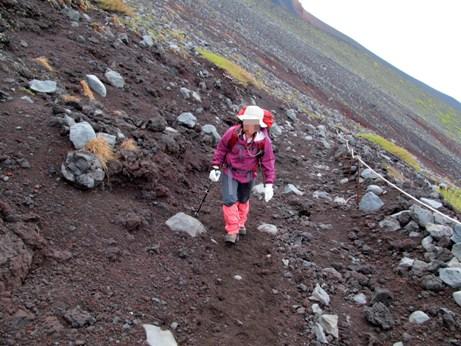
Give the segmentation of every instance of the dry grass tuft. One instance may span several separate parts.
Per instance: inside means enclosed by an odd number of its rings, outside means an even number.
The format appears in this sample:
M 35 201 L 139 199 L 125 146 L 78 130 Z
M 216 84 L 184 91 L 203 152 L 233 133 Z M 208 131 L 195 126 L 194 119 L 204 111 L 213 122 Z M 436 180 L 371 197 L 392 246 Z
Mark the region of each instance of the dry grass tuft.
M 51 72 L 55 71 L 54 70 L 50 64 L 47 58 L 42 56 L 43 57 L 40 57 L 36 58 L 33 60 L 42 66 L 47 70 Z
M 82 87 L 83 91 L 83 95 L 87 97 L 92 101 L 95 100 L 95 97 L 89 86 L 87 82 L 83 80 L 81 80 L 80 83 Z
M 108 162 L 116 159 L 116 156 L 113 150 L 104 138 L 98 137 L 88 142 L 85 146 L 85 150 L 94 154 L 99 160 L 104 170 L 107 170 L 107 164 Z
M 124 150 L 131 151 L 137 151 L 138 149 L 138 148 L 137 144 L 135 140 L 131 138 L 127 139 L 126 139 L 121 143 L 120 148 Z
M 113 12 L 129 16 L 134 16 L 135 12 L 133 8 L 126 4 L 125 4 L 123 0 L 98 0 L 96 3 L 98 7 L 107 11 Z
M 80 102 L 80 98 L 76 96 L 70 95 L 63 95 L 61 99 L 62 99 L 63 102 L 67 104 L 68 103 L 78 103 Z

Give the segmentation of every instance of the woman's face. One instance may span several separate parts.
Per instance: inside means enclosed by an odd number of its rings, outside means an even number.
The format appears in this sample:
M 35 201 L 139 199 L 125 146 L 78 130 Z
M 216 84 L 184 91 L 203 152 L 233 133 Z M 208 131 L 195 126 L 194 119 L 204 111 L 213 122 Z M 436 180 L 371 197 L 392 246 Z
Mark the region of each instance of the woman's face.
M 260 128 L 258 120 L 247 120 L 243 121 L 243 129 L 244 133 L 248 136 L 251 136 L 255 134 L 259 129 Z

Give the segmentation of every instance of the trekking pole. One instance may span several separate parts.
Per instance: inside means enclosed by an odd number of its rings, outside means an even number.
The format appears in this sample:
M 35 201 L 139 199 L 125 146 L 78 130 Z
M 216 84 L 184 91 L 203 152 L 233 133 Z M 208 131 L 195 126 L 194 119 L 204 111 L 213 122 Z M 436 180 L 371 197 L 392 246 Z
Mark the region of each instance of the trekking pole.
M 202 199 L 198 208 L 194 213 L 194 216 L 197 217 L 198 213 L 199 213 L 204 202 L 211 188 L 212 184 L 212 182 L 210 182 L 207 187 L 204 197 Z

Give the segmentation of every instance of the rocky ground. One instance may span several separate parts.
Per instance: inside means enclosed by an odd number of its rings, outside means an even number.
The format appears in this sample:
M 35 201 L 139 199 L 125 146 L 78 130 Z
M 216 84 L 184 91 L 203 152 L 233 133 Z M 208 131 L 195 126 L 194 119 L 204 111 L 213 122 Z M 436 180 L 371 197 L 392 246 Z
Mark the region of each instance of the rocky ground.
M 129 31 L 109 14 L 95 10 L 85 12 L 51 7 L 47 1 L 4 0 L 0 4 L 0 238 L 0 345 L 143 345 L 146 337 L 142 324 L 156 325 L 171 331 L 179 345 L 313 345 L 327 342 L 334 345 L 386 345 L 401 342 L 405 345 L 460 345 L 458 290 L 461 285 L 460 252 L 461 228 L 417 206 L 358 167 L 345 150 L 345 139 L 383 174 L 395 181 L 383 168 L 385 163 L 398 168 L 405 177 L 397 183 L 416 196 L 429 198 L 442 212 L 455 216 L 448 206 L 441 203 L 432 183 L 410 171 L 403 163 L 353 137 L 345 128 L 340 139 L 327 120 L 310 122 L 269 93 L 235 84 L 225 74 L 197 56 L 178 51 L 167 42 L 152 42 L 144 33 Z M 209 163 L 217 139 L 233 121 L 240 104 L 253 102 L 274 111 L 278 125 L 272 132 L 277 154 L 278 177 L 274 199 L 266 205 L 254 191 L 248 235 L 234 247 L 224 246 L 218 186 L 213 186 L 198 218 L 207 231 L 196 236 L 172 231 L 165 222 L 180 211 L 192 216 L 207 188 Z M 104 169 L 90 153 L 74 150 L 95 133 L 105 133 L 108 140 L 113 141 L 117 158 Z M 87 80 L 96 95 L 94 101 L 83 95 L 81 80 Z M 125 139 L 133 139 L 131 147 L 122 145 Z M 30 83 L 34 80 L 57 82 L 53 83 Z

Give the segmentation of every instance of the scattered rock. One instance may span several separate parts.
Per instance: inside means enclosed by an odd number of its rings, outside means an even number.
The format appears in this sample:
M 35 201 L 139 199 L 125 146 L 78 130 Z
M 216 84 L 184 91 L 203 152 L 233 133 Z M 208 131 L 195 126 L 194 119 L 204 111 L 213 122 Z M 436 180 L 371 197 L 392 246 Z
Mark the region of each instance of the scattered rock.
M 461 291 L 458 291 L 453 293 L 453 297 L 456 303 L 460 306 L 461 306 Z
M 188 233 L 191 237 L 195 237 L 207 231 L 206 230 L 202 223 L 198 220 L 182 212 L 180 212 L 172 217 L 166 221 L 166 225 L 173 231 L 178 232 Z
M 106 97 L 107 93 L 106 88 L 105 86 L 97 76 L 89 74 L 90 75 L 86 75 L 86 80 L 91 89 L 101 96 L 104 97 Z
M 304 194 L 303 192 L 298 189 L 295 185 L 291 184 L 287 184 L 284 189 L 284 194 L 288 194 L 293 193 L 298 196 L 303 196 Z
M 84 151 L 73 151 L 68 153 L 66 158 L 61 167 L 61 172 L 65 179 L 84 189 L 91 189 L 96 187 L 104 181 L 105 173 L 99 160 L 94 154 Z
M 437 292 L 443 290 L 444 288 L 443 282 L 437 277 L 433 275 L 428 275 L 424 276 L 421 284 L 423 288 L 429 291 L 432 291 Z
M 394 232 L 400 229 L 401 227 L 400 223 L 398 220 L 391 216 L 386 218 L 380 222 L 379 223 L 380 228 L 381 228 L 385 231 L 390 232 Z
M 123 89 L 125 84 L 124 78 L 117 72 L 110 69 L 109 69 L 105 72 L 105 76 L 107 80 L 108 80 L 110 84 L 117 88 Z
M 420 198 L 420 200 L 424 203 L 428 204 L 430 206 L 435 209 L 439 209 L 444 205 L 439 201 L 437 201 L 432 199 L 424 198 Z
M 377 303 L 379 302 L 384 304 L 388 307 L 392 302 L 394 298 L 394 297 L 391 291 L 387 289 L 383 288 L 376 288 L 374 292 L 373 296 L 371 300 L 371 304 Z
M 210 124 L 207 124 L 202 127 L 202 131 L 204 134 L 212 136 L 213 140 L 213 145 L 215 145 L 220 141 L 221 137 L 217 131 L 216 127 L 215 126 Z
M 379 178 L 373 171 L 367 168 L 368 169 L 364 169 L 361 173 L 361 177 L 365 179 L 367 179 L 374 180 Z
M 148 120 L 145 126 L 147 130 L 149 130 L 153 132 L 162 132 L 166 130 L 168 124 L 164 117 L 163 117 L 159 115 L 154 116 Z
M 398 268 L 401 270 L 407 270 L 411 269 L 414 263 L 414 259 L 408 258 L 409 257 L 403 257 L 399 263 Z
M 317 283 L 312 294 L 309 298 L 309 299 L 320 302 L 322 304 L 326 306 L 328 306 L 330 302 L 330 298 L 327 292 Z
M 92 139 L 96 138 L 96 134 L 92 126 L 87 122 L 83 121 L 75 124 L 70 127 L 70 132 L 69 137 L 71 141 L 76 149 L 81 149 Z
M 317 341 L 323 344 L 327 344 L 328 342 L 328 340 L 324 332 L 324 330 L 323 328 L 319 323 L 315 323 L 314 327 L 313 328 L 314 335 L 316 336 Z
M 421 227 L 425 227 L 427 224 L 435 222 L 434 221 L 434 217 L 432 213 L 428 210 L 419 206 L 415 204 L 410 207 L 410 209 L 412 217 Z
M 71 21 L 78 22 L 80 21 L 80 12 L 70 7 L 65 7 L 62 11 L 64 15 L 68 17 Z
M 362 198 L 359 205 L 359 209 L 364 212 L 367 213 L 371 213 L 376 211 L 382 208 L 384 205 L 383 201 L 376 195 L 372 192 L 367 192 Z
M 367 188 L 366 192 L 372 192 L 376 195 L 379 196 L 383 194 L 384 190 L 384 189 L 379 186 L 375 185 L 369 185 Z
M 293 109 L 288 109 L 286 112 L 287 117 L 293 122 L 296 122 L 297 120 L 297 115 L 295 110 Z
M 359 305 L 366 305 L 367 303 L 367 299 L 365 295 L 366 294 L 360 293 L 353 297 L 354 302 L 358 304 Z
M 197 122 L 197 119 L 192 113 L 188 112 L 184 112 L 178 116 L 177 121 L 179 124 L 185 126 L 189 128 L 194 128 Z
M 151 36 L 149 35 L 144 35 L 143 37 L 142 35 L 142 40 L 140 41 L 140 45 L 145 48 L 150 48 L 154 46 L 154 42 Z
M 383 303 L 379 302 L 372 305 L 374 306 L 365 309 L 365 316 L 368 322 L 369 322 L 373 325 L 378 326 L 385 330 L 389 330 L 392 329 L 395 323 L 391 313 L 389 309 Z
M 146 334 L 146 341 L 148 345 L 153 346 L 178 346 L 173 335 L 170 331 L 163 330 L 159 327 L 152 325 L 147 324 L 143 324 Z
M 72 309 L 68 310 L 67 310 L 63 317 L 71 326 L 73 328 L 80 328 L 93 325 L 96 321 L 96 320 L 89 312 L 85 311 L 79 306 L 76 307 Z
M 453 236 L 451 238 L 452 241 L 456 243 L 461 243 L 461 224 L 455 224 L 453 230 Z
M 47 80 L 44 81 L 35 79 L 29 82 L 29 88 L 37 92 L 48 93 L 55 93 L 57 89 L 57 84 L 55 81 Z
M 453 234 L 453 230 L 451 227 L 443 225 L 439 225 L 431 223 L 429 223 L 425 225 L 426 229 L 434 239 L 438 240 L 444 237 L 450 238 Z
M 439 275 L 441 280 L 446 284 L 453 288 L 461 288 L 461 268 L 455 268 L 443 268 L 439 270 Z
M 276 235 L 278 231 L 276 226 L 272 224 L 261 224 L 257 229 L 262 232 L 267 233 L 271 235 Z
M 427 314 L 421 311 L 414 311 L 409 317 L 409 321 L 410 323 L 421 324 L 429 320 L 430 318 Z
M 338 321 L 338 316 L 336 315 L 329 315 L 325 314 L 320 317 L 319 322 L 327 334 L 329 334 L 333 336 L 337 339 L 339 338 Z

